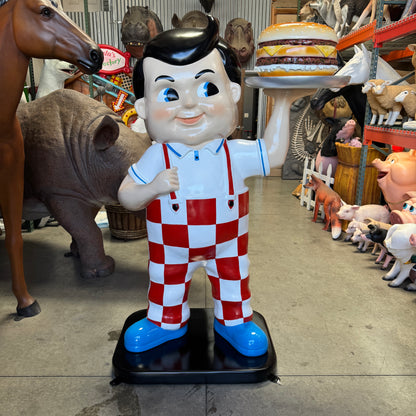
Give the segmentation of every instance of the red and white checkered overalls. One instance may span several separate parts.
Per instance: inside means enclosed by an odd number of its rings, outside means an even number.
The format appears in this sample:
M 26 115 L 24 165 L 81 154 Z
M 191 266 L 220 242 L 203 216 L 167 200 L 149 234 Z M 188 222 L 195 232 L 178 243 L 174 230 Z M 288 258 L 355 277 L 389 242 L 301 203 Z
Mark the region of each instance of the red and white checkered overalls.
M 202 198 L 178 198 L 176 193 L 155 199 L 147 208 L 147 222 L 149 253 L 149 268 L 150 284 L 148 294 L 148 308 L 147 319 L 166 329 L 177 329 L 185 325 L 189 318 L 188 294 L 193 273 L 200 267 L 204 267 L 212 285 L 215 317 L 224 325 L 235 325 L 252 320 L 252 310 L 250 306 L 248 244 L 248 191 L 245 187 L 241 193 L 235 193 L 230 153 L 225 139 L 218 150 L 225 153 L 225 175 L 229 184 L 222 197 Z M 166 169 L 174 166 L 169 155 L 173 149 L 163 144 L 163 157 Z

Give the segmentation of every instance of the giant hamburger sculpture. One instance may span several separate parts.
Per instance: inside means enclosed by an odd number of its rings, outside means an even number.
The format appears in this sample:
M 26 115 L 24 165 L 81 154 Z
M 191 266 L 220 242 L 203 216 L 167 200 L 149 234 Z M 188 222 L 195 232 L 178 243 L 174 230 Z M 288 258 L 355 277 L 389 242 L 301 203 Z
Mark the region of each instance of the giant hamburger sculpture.
M 337 53 L 336 47 L 338 39 L 333 29 L 328 26 L 320 24 L 307 22 L 297 22 L 295 23 L 287 23 L 275 24 L 270 26 L 261 32 L 258 41 L 258 48 L 256 52 L 257 57 L 255 69 L 262 76 L 329 76 L 334 74 L 338 70 Z

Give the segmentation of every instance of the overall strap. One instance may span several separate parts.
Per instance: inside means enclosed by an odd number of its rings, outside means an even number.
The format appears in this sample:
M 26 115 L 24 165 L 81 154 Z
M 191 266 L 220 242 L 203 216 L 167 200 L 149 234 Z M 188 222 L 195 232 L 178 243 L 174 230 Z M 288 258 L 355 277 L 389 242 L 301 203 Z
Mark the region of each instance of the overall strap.
M 228 194 L 233 197 L 234 195 L 234 187 L 232 174 L 230 154 L 226 138 L 223 145 L 226 157 L 228 178 L 229 190 Z M 234 202 L 231 198 L 228 203 L 228 204 L 231 209 L 234 205 Z
M 168 151 L 168 148 L 166 144 L 164 142 L 162 145 L 163 150 L 163 154 L 165 163 L 166 169 L 170 169 L 171 167 Z M 170 197 L 172 201 L 172 207 L 174 211 L 178 211 L 179 207 L 179 205 L 175 202 L 173 202 L 177 200 L 177 198 L 176 194 L 174 191 L 170 192 Z
M 165 163 L 166 169 L 170 169 L 171 168 L 170 161 L 168 153 L 168 148 L 166 144 L 164 143 L 162 144 L 163 148 L 163 152 Z M 170 194 L 170 196 L 172 200 L 176 200 L 177 199 L 176 194 L 173 190 Z

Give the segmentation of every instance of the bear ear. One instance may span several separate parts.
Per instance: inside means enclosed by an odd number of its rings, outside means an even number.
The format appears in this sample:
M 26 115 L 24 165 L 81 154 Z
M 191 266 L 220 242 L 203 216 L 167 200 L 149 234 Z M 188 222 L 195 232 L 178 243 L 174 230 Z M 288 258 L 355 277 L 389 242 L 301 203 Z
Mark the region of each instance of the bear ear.
M 180 28 L 182 25 L 181 19 L 179 19 L 179 18 L 176 13 L 175 13 L 172 18 L 171 21 L 173 27 L 176 28 Z
M 93 140 L 94 146 L 96 150 L 101 151 L 105 150 L 114 145 L 119 136 L 119 126 L 117 122 L 113 118 L 108 115 L 105 115 L 95 130 L 93 134 Z
M 416 157 L 416 149 L 410 149 L 409 151 L 409 155 L 413 157 Z

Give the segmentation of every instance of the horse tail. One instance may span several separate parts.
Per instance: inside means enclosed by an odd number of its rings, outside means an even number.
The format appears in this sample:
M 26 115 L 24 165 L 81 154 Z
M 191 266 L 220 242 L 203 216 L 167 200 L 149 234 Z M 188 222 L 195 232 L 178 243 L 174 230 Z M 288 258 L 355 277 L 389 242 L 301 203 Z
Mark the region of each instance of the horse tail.
M 337 22 L 341 22 L 342 21 L 341 10 L 341 1 L 339 0 L 335 0 L 333 6 L 334 12 Z

